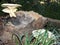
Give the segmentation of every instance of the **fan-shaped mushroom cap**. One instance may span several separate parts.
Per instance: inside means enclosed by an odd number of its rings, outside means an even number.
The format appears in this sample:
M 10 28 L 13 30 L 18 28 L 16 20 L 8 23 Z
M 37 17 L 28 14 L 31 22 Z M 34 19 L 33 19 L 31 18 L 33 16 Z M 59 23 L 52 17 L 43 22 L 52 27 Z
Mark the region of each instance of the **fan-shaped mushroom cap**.
M 10 17 L 16 17 L 15 12 L 17 11 L 17 7 L 21 6 L 20 7 L 22 6 L 18 4 L 10 4 L 6 3 L 1 5 L 3 7 L 4 7 L 6 8 L 2 10 L 3 12 L 8 13 L 9 13 Z
M 2 10 L 3 12 L 7 13 L 11 13 L 9 8 L 6 8 Z M 18 10 L 14 8 L 14 9 L 11 8 L 13 12 L 16 12 Z
M 6 3 L 1 5 L 3 7 L 19 7 L 20 6 L 21 8 L 21 5 L 17 4 L 10 4 Z

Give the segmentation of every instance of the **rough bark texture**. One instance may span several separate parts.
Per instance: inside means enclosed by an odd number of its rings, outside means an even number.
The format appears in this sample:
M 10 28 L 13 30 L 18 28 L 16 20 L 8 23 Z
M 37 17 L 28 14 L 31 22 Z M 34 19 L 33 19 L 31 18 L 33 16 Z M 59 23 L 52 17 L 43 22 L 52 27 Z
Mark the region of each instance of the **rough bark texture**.
M 46 24 L 48 22 L 52 22 L 54 24 L 55 23 L 59 25 L 60 25 L 60 21 L 57 21 L 53 19 L 46 18 L 39 14 L 32 11 L 26 12 L 28 11 L 20 11 L 16 12 L 17 17 L 15 19 L 14 17 L 10 18 L 9 16 L 4 18 L 3 17 L 3 21 L 1 20 L 0 22 L 2 22 L 0 25 L 0 33 L 1 31 L 0 35 L 0 39 L 3 45 L 4 42 L 6 45 L 9 45 L 10 42 L 10 45 L 14 45 L 16 44 L 12 43 L 11 36 L 12 38 L 12 35 L 14 32 L 15 31 L 19 32 L 22 36 L 22 33 L 24 36 L 25 32 L 28 32 L 29 35 L 31 35 L 31 33 L 33 30 L 43 28 Z

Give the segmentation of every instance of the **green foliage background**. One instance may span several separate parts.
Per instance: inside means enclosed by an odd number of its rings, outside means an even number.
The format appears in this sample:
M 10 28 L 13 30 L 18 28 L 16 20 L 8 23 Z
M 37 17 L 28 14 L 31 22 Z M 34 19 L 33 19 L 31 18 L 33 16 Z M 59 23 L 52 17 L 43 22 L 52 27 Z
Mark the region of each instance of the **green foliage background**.
M 32 10 L 39 13 L 40 14 L 46 17 L 54 18 L 55 19 L 59 19 L 60 21 L 60 2 L 56 0 L 56 3 L 55 0 L 52 0 L 54 2 L 50 2 L 51 0 L 47 1 L 49 0 L 1 0 L 0 3 L 0 5 L 2 4 L 3 3 L 14 3 L 21 4 L 23 6 L 20 8 L 19 9 L 26 11 L 31 11 Z M 5 14 L 1 11 L 2 9 L 1 5 L 0 8 L 0 15 L 4 15 Z M 43 4 L 40 4 L 40 1 L 44 1 L 46 3 L 42 5 Z M 58 2 L 59 2 L 59 3 L 58 4 Z

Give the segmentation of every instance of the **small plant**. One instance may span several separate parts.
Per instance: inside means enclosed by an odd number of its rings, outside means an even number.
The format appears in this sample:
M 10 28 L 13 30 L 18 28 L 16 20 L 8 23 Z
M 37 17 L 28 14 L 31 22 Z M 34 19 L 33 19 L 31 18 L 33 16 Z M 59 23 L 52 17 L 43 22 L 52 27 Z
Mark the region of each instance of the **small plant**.
M 25 41 L 24 41 L 24 44 L 23 43 L 22 40 L 23 39 L 22 36 L 21 37 L 19 33 L 17 33 L 18 36 L 17 36 L 17 38 L 15 38 L 16 45 L 53 45 L 54 42 L 55 42 L 55 39 L 54 36 L 51 35 L 52 37 L 49 37 L 49 34 L 47 30 L 43 33 L 40 32 L 39 35 L 36 33 L 36 35 L 34 36 L 34 35 L 28 36 L 28 34 L 25 34 Z M 17 41 L 17 39 L 19 40 Z M 20 42 L 21 44 L 19 44 Z M 38 31 L 38 30 L 37 30 Z M 37 35 L 37 36 L 36 36 Z M 36 36 L 36 37 L 35 36 Z M 35 38 L 34 37 L 35 37 Z M 19 39 L 18 39 L 19 38 Z M 34 39 L 34 40 L 33 40 Z
M 56 38 L 54 34 L 47 30 L 43 29 L 38 29 L 40 30 L 35 30 L 32 32 L 34 37 L 37 38 L 35 39 L 39 41 L 38 42 L 42 45 L 54 45 L 52 44 L 56 42 Z

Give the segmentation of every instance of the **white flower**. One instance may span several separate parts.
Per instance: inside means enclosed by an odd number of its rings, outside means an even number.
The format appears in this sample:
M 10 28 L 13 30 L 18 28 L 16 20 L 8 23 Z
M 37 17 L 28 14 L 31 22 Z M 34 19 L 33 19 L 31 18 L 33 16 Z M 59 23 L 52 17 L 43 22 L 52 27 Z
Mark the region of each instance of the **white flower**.
M 45 4 L 45 2 L 44 1 L 40 1 L 40 4 Z
M 46 30 L 44 29 L 38 29 L 40 30 L 36 30 L 32 31 L 33 36 L 36 38 L 38 38 L 39 35 L 45 33 Z M 55 36 L 52 32 L 48 31 L 47 31 L 48 35 L 48 38 L 53 38 L 53 36 L 55 40 L 56 38 Z

